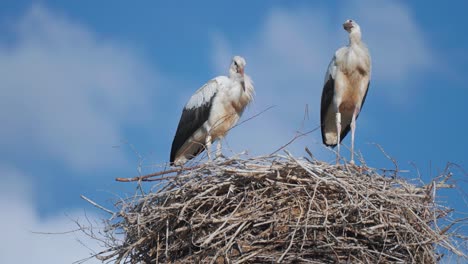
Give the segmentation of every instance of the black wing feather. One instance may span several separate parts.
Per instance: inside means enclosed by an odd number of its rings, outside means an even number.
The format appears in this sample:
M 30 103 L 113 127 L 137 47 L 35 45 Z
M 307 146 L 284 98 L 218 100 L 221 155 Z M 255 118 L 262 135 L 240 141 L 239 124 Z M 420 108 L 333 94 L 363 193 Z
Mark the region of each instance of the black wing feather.
M 327 145 L 326 142 L 324 130 L 325 121 L 328 109 L 332 102 L 334 95 L 334 79 L 330 75 L 329 77 L 323 88 L 321 99 L 321 128 L 322 140 L 325 145 L 330 146 L 335 146 L 333 145 Z
M 340 142 L 346 137 L 350 130 L 350 124 L 348 124 L 342 132 L 340 136 Z M 356 121 L 359 116 L 361 112 L 365 102 L 367 96 L 368 90 L 369 92 L 370 80 L 369 82 L 366 91 L 365 96 L 364 94 L 363 100 L 361 104 L 361 108 L 357 116 L 356 117 Z
M 209 102 L 206 103 L 198 107 L 192 108 L 190 109 L 184 108 L 180 119 L 174 139 L 172 145 L 170 157 L 170 162 L 173 163 L 177 152 L 189 138 L 197 130 L 208 120 L 209 116 L 212 106 L 213 98 L 217 95 L 214 93 Z M 200 145 L 196 152 L 192 157 L 194 157 L 200 153 L 204 150 L 204 146 Z

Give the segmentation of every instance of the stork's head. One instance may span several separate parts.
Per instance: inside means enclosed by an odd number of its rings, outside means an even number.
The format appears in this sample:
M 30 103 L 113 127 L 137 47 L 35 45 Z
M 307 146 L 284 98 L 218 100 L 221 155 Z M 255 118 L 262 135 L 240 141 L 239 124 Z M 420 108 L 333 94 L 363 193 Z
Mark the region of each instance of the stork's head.
M 360 28 L 358 24 L 354 20 L 348 19 L 343 23 L 343 27 L 348 33 L 359 32 L 360 32 Z
M 239 56 L 234 56 L 230 67 L 230 72 L 231 76 L 239 75 L 242 76 L 244 75 L 244 70 L 246 63 L 245 59 L 243 57 Z

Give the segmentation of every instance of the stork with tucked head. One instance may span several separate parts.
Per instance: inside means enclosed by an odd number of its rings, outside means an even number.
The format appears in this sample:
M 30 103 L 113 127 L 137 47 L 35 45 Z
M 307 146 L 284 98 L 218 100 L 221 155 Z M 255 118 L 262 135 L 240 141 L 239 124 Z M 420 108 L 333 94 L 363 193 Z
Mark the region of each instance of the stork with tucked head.
M 321 125 L 322 139 L 324 144 L 331 147 L 338 146 L 337 151 L 337 163 L 339 163 L 340 155 L 340 143 L 351 129 L 351 158 L 350 162 L 354 164 L 354 139 L 357 119 L 365 101 L 370 82 L 371 72 L 371 60 L 369 52 L 366 46 L 361 40 L 361 31 L 359 26 L 354 20 L 346 20 L 342 27 L 349 33 L 349 44 L 337 50 L 332 60 L 329 65 L 325 78 L 321 101 Z
M 253 84 L 249 76 L 244 73 L 246 63 L 245 59 L 239 56 L 234 56 L 229 71 L 229 77 L 223 76 L 216 77 L 208 82 L 195 92 L 184 107 L 172 145 L 170 160 L 171 164 L 181 165 L 198 155 L 204 150 L 207 150 L 208 157 L 211 161 L 211 155 L 210 150 L 212 142 L 218 139 L 216 157 L 222 156 L 221 141 L 227 133 L 238 121 L 247 105 L 252 101 L 254 92 Z

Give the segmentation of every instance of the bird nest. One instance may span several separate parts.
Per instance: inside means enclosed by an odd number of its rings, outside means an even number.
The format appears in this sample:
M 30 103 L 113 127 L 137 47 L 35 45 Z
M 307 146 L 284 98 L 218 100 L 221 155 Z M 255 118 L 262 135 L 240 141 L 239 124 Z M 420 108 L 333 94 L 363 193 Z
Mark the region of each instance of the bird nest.
M 414 184 L 400 178 L 385 176 L 383 172 L 365 166 L 343 165 L 333 165 L 312 159 L 297 159 L 288 154 L 246 159 L 236 158 L 172 170 L 173 174 L 161 176 L 169 171 L 127 180 L 154 181 L 158 183 L 152 192 L 141 194 L 118 203 L 119 211 L 107 225 L 105 242 L 109 249 L 95 255 L 99 260 L 123 263 L 316 263 L 436 263 L 441 256 L 440 252 L 450 252 L 463 258 L 465 253 L 456 246 L 452 236 L 452 224 L 446 220 L 449 209 L 435 203 L 435 193 L 438 188 L 450 187 L 446 182 L 451 173 L 444 174 L 428 185 Z M 123 233 L 120 239 L 113 237 L 117 233 Z

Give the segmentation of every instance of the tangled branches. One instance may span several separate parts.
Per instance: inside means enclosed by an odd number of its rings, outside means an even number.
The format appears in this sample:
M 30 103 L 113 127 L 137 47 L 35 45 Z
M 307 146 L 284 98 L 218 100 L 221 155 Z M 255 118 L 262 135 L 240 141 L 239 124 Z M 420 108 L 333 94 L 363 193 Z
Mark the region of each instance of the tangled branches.
M 120 211 L 115 221 L 107 226 L 107 232 L 115 233 L 122 232 L 124 236 L 123 240 L 96 256 L 103 261 L 110 260 L 120 263 L 270 263 L 276 262 L 293 263 L 436 263 L 440 256 L 435 248 L 440 248 L 462 257 L 466 257 L 453 243 L 449 223 L 439 224 L 450 210 L 435 203 L 436 189 L 448 187 L 445 175 L 427 186 L 420 186 L 401 179 L 384 177 L 375 170 L 364 166 L 337 166 L 315 160 L 297 159 L 291 156 L 274 155 L 249 159 L 234 158 L 218 162 L 203 164 L 189 169 L 181 170 L 174 176 L 153 176 L 140 179 L 158 181 L 158 190 L 119 202 Z

